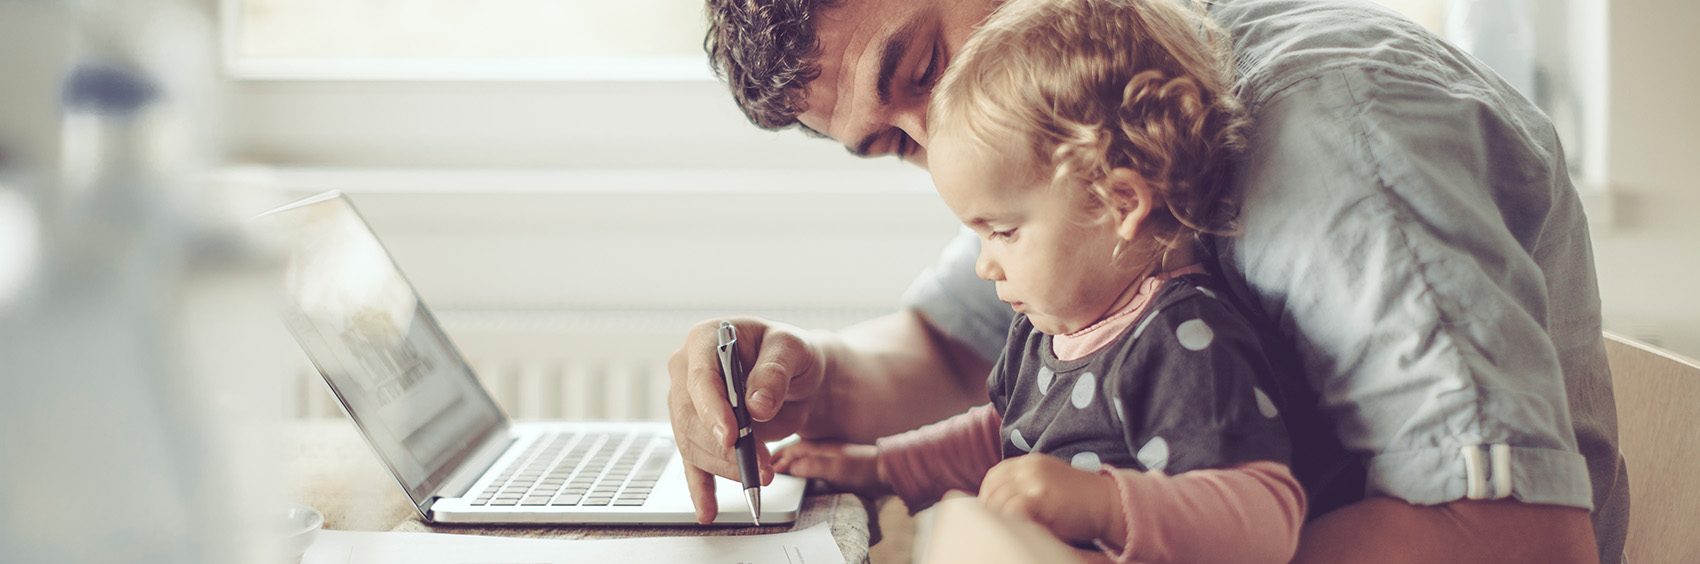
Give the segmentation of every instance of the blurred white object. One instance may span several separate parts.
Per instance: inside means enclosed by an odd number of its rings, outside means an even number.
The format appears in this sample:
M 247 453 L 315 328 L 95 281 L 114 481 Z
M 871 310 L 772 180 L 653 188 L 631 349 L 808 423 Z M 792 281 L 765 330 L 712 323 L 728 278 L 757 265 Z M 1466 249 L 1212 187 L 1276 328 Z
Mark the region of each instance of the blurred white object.
M 34 273 L 39 252 L 39 224 L 32 203 L 19 192 L 0 184 L 0 312 L 5 312 L 8 304 L 20 299 L 23 289 Z
M 312 544 L 324 522 L 324 515 L 314 508 L 303 505 L 292 505 L 283 513 L 282 532 L 282 542 L 278 552 L 285 557 L 285 561 L 292 562 L 298 560 Z
M 1527 0 L 1450 0 L 1445 34 L 1449 40 L 1481 60 L 1525 96 L 1533 100 L 1538 99 L 1537 84 L 1536 36 Z
M 193 176 L 211 160 L 209 117 L 215 110 L 214 50 L 206 3 L 187 0 L 0 1 L 0 98 L 9 106 L 0 112 L 0 176 L 14 187 L 0 192 L 0 216 L 35 218 L 21 225 L 6 223 L 5 266 L 20 252 L 23 276 L 0 276 L 18 285 L 0 296 L 0 561 L 8 564 L 149 562 L 189 563 L 264 562 L 275 554 L 255 523 L 275 510 L 264 433 L 276 410 L 262 386 L 284 343 L 264 331 L 277 325 L 263 290 L 266 263 L 240 230 L 241 220 L 216 212 L 218 197 Z M 11 241 L 10 231 L 34 235 Z

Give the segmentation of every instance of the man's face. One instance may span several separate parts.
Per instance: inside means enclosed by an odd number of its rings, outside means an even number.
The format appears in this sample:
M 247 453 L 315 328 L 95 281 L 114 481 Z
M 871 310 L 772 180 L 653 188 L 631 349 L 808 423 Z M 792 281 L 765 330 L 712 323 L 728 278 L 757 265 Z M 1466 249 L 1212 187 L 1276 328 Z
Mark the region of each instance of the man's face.
M 848 0 L 817 15 L 815 26 L 821 49 L 819 59 L 820 75 L 806 87 L 808 110 L 798 118 L 803 125 L 843 143 L 851 153 L 861 156 L 894 155 L 926 168 L 927 112 L 932 90 L 953 55 L 960 50 L 974 27 L 993 11 L 997 0 Z

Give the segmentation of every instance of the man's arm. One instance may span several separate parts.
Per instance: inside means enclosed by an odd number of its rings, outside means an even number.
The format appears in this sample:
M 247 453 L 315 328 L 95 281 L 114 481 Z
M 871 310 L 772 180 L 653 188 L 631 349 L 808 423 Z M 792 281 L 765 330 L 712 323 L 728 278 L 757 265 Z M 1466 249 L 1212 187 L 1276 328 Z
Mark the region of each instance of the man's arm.
M 1587 510 L 1562 506 L 1529 504 L 1515 501 L 1460 501 L 1430 506 L 1413 505 L 1390 497 L 1372 497 L 1317 518 L 1303 528 L 1294 564 L 1373 563 L 1487 563 L 1504 564 L 1527 563 L 1562 563 L 1593 564 L 1598 562 L 1592 525 Z
M 863 443 L 942 420 L 987 402 L 986 381 L 992 365 L 965 346 L 941 333 L 918 311 L 906 310 L 852 326 L 838 333 L 835 339 L 823 339 L 822 348 L 827 360 L 827 376 L 823 398 L 814 407 L 808 423 L 799 432 L 807 438 L 828 438 Z
M 1251 301 L 1294 342 L 1309 385 L 1346 448 L 1367 456 L 1367 493 L 1383 497 L 1355 504 L 1315 521 L 1303 539 L 1299 561 L 1548 561 L 1575 561 L 1614 560 L 1620 555 L 1609 537 L 1593 558 L 1566 558 L 1577 546 L 1593 547 L 1596 539 L 1571 535 L 1612 525 L 1613 513 L 1591 523 L 1587 510 L 1597 506 L 1577 437 L 1610 435 L 1610 408 L 1572 415 L 1577 394 L 1609 386 L 1609 378 L 1587 341 L 1599 341 L 1598 308 L 1586 228 L 1549 126 L 1519 97 L 1502 95 L 1489 83 L 1433 79 L 1418 71 L 1422 65 L 1342 65 L 1325 68 L 1258 102 L 1259 139 L 1242 174 L 1244 235 L 1228 244 L 1228 270 L 1243 274 Z M 1593 451 L 1597 468 L 1614 468 L 1615 447 Z M 1379 54 L 1392 39 L 1379 34 L 1369 41 Z

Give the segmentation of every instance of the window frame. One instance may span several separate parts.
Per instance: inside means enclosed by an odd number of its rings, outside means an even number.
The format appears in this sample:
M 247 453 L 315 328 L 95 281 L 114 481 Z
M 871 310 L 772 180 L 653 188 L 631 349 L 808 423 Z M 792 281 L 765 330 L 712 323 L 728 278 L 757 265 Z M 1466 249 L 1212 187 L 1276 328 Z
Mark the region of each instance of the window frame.
M 215 0 L 218 4 L 219 38 L 222 64 L 228 76 L 238 80 L 374 81 L 613 81 L 657 82 L 714 81 L 714 76 L 702 56 L 587 56 L 540 59 L 494 57 L 469 60 L 442 58 L 380 59 L 349 58 L 334 60 L 308 58 L 253 60 L 243 58 L 240 51 L 245 0 Z
M 199 0 L 217 22 L 220 57 L 225 74 L 225 160 L 238 164 L 257 163 L 289 167 L 615 169 L 785 169 L 822 171 L 890 169 L 908 166 L 891 159 L 847 160 L 840 145 L 791 131 L 776 133 L 755 128 L 737 107 L 725 85 L 712 76 L 706 56 L 591 57 L 532 61 L 508 60 L 449 61 L 445 60 L 243 61 L 239 56 L 241 0 Z

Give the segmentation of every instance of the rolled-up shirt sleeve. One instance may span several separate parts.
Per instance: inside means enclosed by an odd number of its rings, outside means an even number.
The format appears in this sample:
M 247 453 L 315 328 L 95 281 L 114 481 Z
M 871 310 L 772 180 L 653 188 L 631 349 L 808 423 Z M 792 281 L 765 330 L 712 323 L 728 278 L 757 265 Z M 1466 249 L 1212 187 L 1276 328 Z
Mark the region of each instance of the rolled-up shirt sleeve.
M 1546 276 L 1535 258 L 1544 252 L 1543 225 L 1556 206 L 1572 205 L 1575 197 L 1560 159 L 1541 153 L 1551 125 L 1506 111 L 1502 93 L 1475 91 L 1408 76 L 1395 68 L 1333 68 L 1256 102 L 1257 134 L 1241 179 L 1243 235 L 1227 243 L 1223 266 L 1243 274 L 1247 295 L 1294 342 L 1307 379 L 1347 448 L 1368 455 L 1367 492 L 1429 505 L 1462 499 L 1514 497 L 1525 502 L 1592 508 L 1589 477 L 1568 412 L 1564 374 L 1547 329 L 1549 310 L 1567 305 L 1548 302 Z

